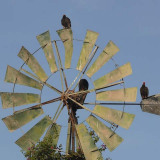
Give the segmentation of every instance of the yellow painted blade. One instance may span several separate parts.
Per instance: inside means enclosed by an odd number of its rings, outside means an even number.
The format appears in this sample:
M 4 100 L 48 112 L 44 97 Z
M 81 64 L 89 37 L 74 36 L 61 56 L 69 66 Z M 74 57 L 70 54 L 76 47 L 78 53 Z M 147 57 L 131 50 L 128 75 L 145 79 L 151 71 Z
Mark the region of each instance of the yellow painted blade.
M 43 114 L 44 113 L 42 108 L 31 108 L 33 109 L 19 110 L 19 111 L 14 113 L 13 115 L 6 117 L 2 119 L 3 121 L 6 125 L 10 132 L 12 132 L 28 123 L 37 117 Z
M 109 42 L 105 48 L 96 60 L 88 70 L 86 73 L 88 77 L 92 77 L 99 69 L 113 57 L 119 50 L 119 48 L 111 41 L 109 41 Z
M 5 77 L 5 82 L 14 83 L 21 85 L 23 85 L 35 88 L 41 90 L 42 88 L 42 84 L 35 80 L 23 74 L 19 71 L 10 66 L 8 66 L 7 69 Z
M 105 91 L 96 93 L 96 100 L 101 101 L 121 101 L 130 102 L 134 102 L 136 101 L 137 93 L 137 87 L 133 87 L 135 88 L 129 88 L 114 90 Z
M 117 81 L 127 76 L 132 74 L 132 69 L 130 63 L 128 63 L 124 65 L 119 67 L 111 72 L 100 78 L 94 81 L 95 90 L 96 89 L 97 89 L 105 86 L 112 83 Z
M 61 129 L 61 126 L 55 123 L 54 124 L 53 123 L 49 129 L 48 129 L 46 134 L 44 138 L 46 138 L 50 136 L 52 137 L 52 144 L 53 146 L 57 146 L 57 144 L 59 137 Z
M 78 124 L 80 125 L 76 125 L 76 128 L 80 142 L 81 146 L 85 156 L 86 160 L 97 160 L 99 158 L 101 160 L 102 160 L 102 156 L 100 152 L 96 146 L 92 138 L 84 124 Z
M 93 111 L 93 113 L 94 113 L 101 118 L 107 121 L 110 121 L 126 129 L 128 129 L 132 123 L 134 119 L 135 115 L 120 111 L 106 107 L 100 106 L 101 105 L 96 105 Z
M 28 93 L 13 93 L 3 92 L 2 94 L 1 92 L 2 107 L 3 109 L 8 108 L 19 106 L 29 104 L 36 103 L 40 103 L 40 95 L 36 94 Z
M 72 56 L 73 50 L 73 34 L 71 29 L 60 29 L 62 30 L 58 30 L 57 32 L 59 36 L 63 42 L 65 50 L 65 68 L 70 68 Z
M 91 52 L 94 46 L 96 41 L 99 34 L 96 32 L 92 32 L 94 31 L 87 30 L 86 36 L 84 42 L 83 41 L 83 45 L 80 55 L 79 60 L 77 66 L 77 70 L 78 70 L 82 71 L 86 64 L 88 60 L 89 55 Z
M 109 128 L 95 117 L 92 115 L 88 117 L 86 121 L 90 126 L 96 133 L 98 136 L 103 142 L 110 151 L 112 151 L 117 147 L 118 147 L 123 140 L 120 136 L 115 133 Z
M 44 53 L 49 65 L 50 69 L 52 73 L 56 72 L 58 70 L 57 67 L 54 54 L 52 45 L 51 40 L 51 39 L 49 31 L 47 31 L 37 36 L 37 39 L 43 49 Z
M 15 143 L 25 151 L 29 150 L 27 149 L 31 147 L 38 142 L 40 138 L 48 127 L 48 126 L 52 124 L 52 120 L 47 116 L 46 116 L 41 120 L 26 133 L 20 138 L 15 142 Z
M 48 78 L 48 77 L 40 65 L 36 59 L 28 50 L 23 47 L 22 47 L 18 55 L 25 63 L 26 61 L 26 63 L 33 72 L 38 76 L 41 81 L 45 82 Z

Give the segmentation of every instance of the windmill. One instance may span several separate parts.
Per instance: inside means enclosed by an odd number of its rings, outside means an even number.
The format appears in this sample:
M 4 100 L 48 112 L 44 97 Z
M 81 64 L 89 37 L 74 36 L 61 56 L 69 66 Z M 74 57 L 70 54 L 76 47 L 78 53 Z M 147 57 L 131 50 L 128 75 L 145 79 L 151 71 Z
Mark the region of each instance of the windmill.
M 70 150 L 75 151 L 76 146 L 82 150 L 87 160 L 91 159 L 95 160 L 99 158 L 102 159 L 102 156 L 89 133 L 87 126 L 83 122 L 78 124 L 77 118 L 74 111 L 75 107 L 83 109 L 84 112 L 88 111 L 90 114 L 85 121 L 95 132 L 100 138 L 109 150 L 112 151 L 123 141 L 123 138 L 116 134 L 115 129 L 119 126 L 125 129 L 129 128 L 135 116 L 135 115 L 104 106 L 105 105 L 116 105 L 121 103 L 114 103 L 117 102 L 122 102 L 121 104 L 126 104 L 126 102 L 135 102 L 137 94 L 137 87 L 129 88 L 121 88 L 108 90 L 106 89 L 124 84 L 124 77 L 128 76 L 132 74 L 132 69 L 130 63 L 127 63 L 121 66 L 116 66 L 116 68 L 93 81 L 94 88 L 85 90 L 76 91 L 76 87 L 78 86 L 80 80 L 85 76 L 91 79 L 93 75 L 97 72 L 109 61 L 113 59 L 112 57 L 120 50 L 111 40 L 106 46 L 99 55 L 96 60 L 92 63 L 95 55 L 99 48 L 100 47 L 95 44 L 99 34 L 88 29 L 85 37 L 76 68 L 78 73 L 72 83 L 68 84 L 67 79 L 66 70 L 70 70 L 73 52 L 73 34 L 71 29 L 62 29 L 57 31 L 60 38 L 63 43 L 65 50 L 65 63 L 63 68 L 63 66 L 60 52 L 56 40 L 51 40 L 49 30 L 37 36 L 37 39 L 41 46 L 37 51 L 32 54 L 24 47 L 22 47 L 18 55 L 24 62 L 20 69 L 18 70 L 10 66 L 7 67 L 5 82 L 14 83 L 13 92 L 1 92 L 2 105 L 3 109 L 9 109 L 13 108 L 13 114 L 3 118 L 3 121 L 11 132 L 16 130 L 22 127 L 44 113 L 43 107 L 44 105 L 54 103 L 59 101 L 59 105 L 53 118 L 45 116 L 35 125 L 19 138 L 15 143 L 24 150 L 26 150 L 34 144 L 36 144 L 45 132 L 45 137 L 49 136 L 53 136 L 53 144 L 57 145 L 62 126 L 57 123 L 57 119 L 61 118 L 63 122 L 63 117 L 60 117 L 62 111 L 66 108 L 69 120 L 68 123 L 68 129 L 66 143 L 66 153 L 69 153 Z M 55 84 L 54 86 L 49 83 L 48 82 L 49 77 L 34 55 L 39 49 L 43 49 L 44 54 L 49 65 L 50 71 L 53 76 L 56 72 L 60 72 L 59 82 L 60 80 L 62 88 L 58 89 Z M 44 85 L 58 94 L 59 96 L 53 98 L 53 99 L 41 102 L 41 94 Z M 15 92 L 15 85 L 20 85 L 34 88 L 35 89 L 40 90 L 40 94 L 30 93 L 19 93 Z M 88 95 L 94 91 L 96 94 L 96 103 L 90 102 L 80 103 L 77 99 L 78 96 L 83 95 Z M 15 107 L 21 106 L 23 105 L 32 105 L 30 107 L 15 111 Z M 93 109 L 89 109 L 86 105 L 94 105 Z M 28 71 L 22 67 L 27 66 L 32 72 Z M 105 121 L 113 127 L 110 127 L 102 122 Z M 54 53 L 52 44 L 53 44 L 56 52 L 56 57 Z M 31 104 L 37 103 L 34 105 Z

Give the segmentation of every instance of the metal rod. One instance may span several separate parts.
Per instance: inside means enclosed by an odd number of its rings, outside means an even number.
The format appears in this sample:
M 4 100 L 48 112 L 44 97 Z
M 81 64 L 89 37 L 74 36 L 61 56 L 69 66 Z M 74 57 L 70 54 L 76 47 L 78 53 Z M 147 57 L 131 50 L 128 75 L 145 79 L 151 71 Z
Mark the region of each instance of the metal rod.
M 57 114 L 59 109 L 62 104 L 62 100 L 59 105 L 53 118 L 53 120 L 54 120 Z
M 84 106 L 76 101 L 69 97 L 67 98 L 69 99 L 80 106 L 86 110 L 99 117 L 103 119 L 104 118 L 100 117 L 100 115 L 99 115 L 93 111 Z M 113 124 L 109 121 L 105 120 L 106 121 L 111 124 Z
M 56 118 L 53 122 L 55 123 L 58 118 L 64 107 L 64 105 L 63 105 L 58 114 Z
M 87 102 L 83 104 L 90 105 L 154 105 L 152 106 L 157 105 L 155 106 L 159 105 L 160 105 L 160 104 L 148 104 L 134 103 L 102 103 L 104 102 L 100 103 L 90 103 Z
M 56 50 L 56 51 L 60 65 L 60 68 L 62 72 L 65 84 L 66 88 L 67 90 L 68 88 L 68 86 L 66 78 L 62 64 L 61 59 L 59 52 L 58 47 L 56 43 L 56 41 L 54 42 Z
M 60 58 L 58 54 L 58 50 L 57 45 L 55 40 L 54 43 L 56 49 L 56 53 L 58 58 L 58 62 L 60 73 L 61 82 L 62 88 L 63 93 L 64 91 L 63 81 L 62 74 L 62 69 L 60 61 Z
M 74 124 L 72 125 L 72 128 L 74 127 L 75 136 L 77 137 L 78 140 L 78 143 L 82 151 L 82 148 L 79 140 L 79 137 L 78 137 L 77 130 L 76 130 L 75 124 L 77 124 L 77 122 L 76 123 L 75 116 L 73 115 L 73 110 L 72 110 L 72 107 L 70 107 L 71 108 L 71 113 L 70 113 L 70 110 L 68 104 L 66 103 L 67 106 L 68 112 L 71 121 L 71 124 Z M 74 147 L 75 147 L 75 144 L 74 144 Z M 73 130 L 71 129 L 71 131 Z M 72 147 L 72 149 L 74 148 Z M 72 134 L 72 132 L 71 133 Z M 74 149 L 75 150 L 75 148 Z M 74 142 L 75 143 L 75 142 Z
M 99 90 L 111 87 L 119 84 L 124 83 L 124 81 L 123 81 L 109 85 L 107 85 L 107 86 L 95 89 L 88 90 L 82 91 L 77 92 L 68 94 L 70 96 L 71 95 L 82 94 L 89 93 Z
M 25 109 L 23 110 L 35 109 L 42 106 L 43 105 L 48 104 L 61 100 L 61 97 L 60 97 L 53 99 L 39 104 L 37 105 L 35 105 Z M 13 112 L 16 113 L 20 111 L 18 111 Z
M 38 80 L 39 82 L 40 80 L 40 84 L 41 83 L 52 89 L 57 92 L 57 93 L 62 94 L 62 92 L 49 84 L 47 82 L 43 82 L 36 76 L 26 70 L 21 68 L 20 70 L 24 72 L 34 78 Z
M 84 71 L 83 71 L 81 76 L 80 77 L 73 90 L 75 90 L 75 89 L 77 86 L 79 82 L 85 73 L 87 69 L 93 58 L 99 47 L 97 45 L 91 54 L 91 57 L 88 61 L 86 66 L 85 67 Z

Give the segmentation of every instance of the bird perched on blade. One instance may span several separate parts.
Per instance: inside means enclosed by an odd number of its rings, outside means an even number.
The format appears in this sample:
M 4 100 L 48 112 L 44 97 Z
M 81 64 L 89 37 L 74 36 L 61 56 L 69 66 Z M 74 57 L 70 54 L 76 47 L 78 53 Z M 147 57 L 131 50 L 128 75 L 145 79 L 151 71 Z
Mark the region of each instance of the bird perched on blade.
M 145 86 L 145 82 L 144 81 L 140 89 L 140 93 L 143 100 L 144 99 L 148 97 L 149 93 L 148 87 Z
M 67 15 L 63 15 L 62 20 L 61 18 L 61 23 L 64 29 L 72 28 L 71 27 L 71 22 L 69 18 L 67 17 L 65 16 Z

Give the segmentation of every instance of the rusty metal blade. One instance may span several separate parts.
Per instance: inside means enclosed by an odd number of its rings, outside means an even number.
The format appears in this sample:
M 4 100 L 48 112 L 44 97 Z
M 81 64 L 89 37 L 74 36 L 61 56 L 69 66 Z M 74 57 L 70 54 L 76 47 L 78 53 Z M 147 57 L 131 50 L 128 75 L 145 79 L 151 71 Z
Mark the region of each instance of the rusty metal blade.
M 96 89 L 99 88 L 103 87 L 109 84 L 119 80 L 127 76 L 132 74 L 132 69 L 130 63 L 128 63 L 124 65 L 119 67 L 111 72 L 100 78 L 94 81 L 94 85 Z
M 96 41 L 99 34 L 96 32 L 92 32 L 94 31 L 87 30 L 86 36 L 84 42 L 83 41 L 83 45 L 80 55 L 79 60 L 77 66 L 77 70 L 78 70 L 82 71 L 88 60 L 89 55 L 91 52 L 94 46 Z
M 96 115 L 103 119 L 107 121 L 110 121 L 126 129 L 128 129 L 132 123 L 134 119 L 135 115 L 120 111 L 106 107 L 100 106 L 101 105 L 96 105 L 93 111 Z
M 19 71 L 10 66 L 8 66 L 7 69 L 5 78 L 5 82 L 14 83 L 22 85 L 24 85 L 35 88 L 41 90 L 42 88 L 41 82 L 40 84 L 38 81 L 37 81 L 23 74 Z
M 37 36 L 37 39 L 43 49 L 44 53 L 49 65 L 51 72 L 53 73 L 57 71 L 57 67 L 54 54 L 52 45 L 51 40 L 50 34 L 49 31 L 47 31 Z
M 92 138 L 84 124 L 78 124 L 80 125 L 76 125 L 76 128 L 78 135 L 81 145 L 82 148 L 85 156 L 86 160 L 95 160 L 99 159 L 101 160 L 103 159 L 101 154 L 100 152 L 94 143 L 93 139 Z
M 59 36 L 63 42 L 65 50 L 65 68 L 70 68 L 72 56 L 73 50 L 73 34 L 71 29 L 60 29 L 62 30 L 58 30 L 57 32 Z
M 96 133 L 98 136 L 103 142 L 110 151 L 112 151 L 117 147 L 118 147 L 123 140 L 120 136 L 115 133 L 109 128 L 95 117 L 93 115 L 89 116 L 86 120 L 86 121 L 90 126 Z
M 41 120 L 26 133 L 20 138 L 15 142 L 15 143 L 25 151 L 28 151 L 26 150 L 32 146 L 32 145 L 37 143 L 38 142 L 40 138 L 43 134 L 49 125 L 53 124 L 52 123 L 51 119 L 47 116 L 46 116 Z
M 121 101 L 130 102 L 134 102 L 136 101 L 137 93 L 137 87 L 132 87 L 134 88 L 126 88 L 122 89 L 114 90 L 99 92 L 96 93 L 96 100 L 101 101 Z
M 61 129 L 61 126 L 56 124 L 55 122 L 53 125 L 52 123 L 52 125 L 48 130 L 44 138 L 46 138 L 50 136 L 52 137 L 52 144 L 53 146 L 57 146 L 58 141 Z
M 36 103 L 40 103 L 40 95 L 36 94 L 28 93 L 13 93 L 3 92 L 2 94 L 1 92 L 2 107 L 3 109 L 13 107 L 24 105 L 29 104 Z
M 88 70 L 86 73 L 88 77 L 92 77 L 99 69 L 113 57 L 119 50 L 119 48 L 111 41 L 109 41 L 109 42 L 105 48 L 96 60 Z
M 33 72 L 39 77 L 41 81 L 45 82 L 48 78 L 48 77 L 42 68 L 39 63 L 36 59 L 26 48 L 22 47 L 18 55 L 25 63 L 26 61 L 26 63 Z
M 31 108 L 33 109 L 19 110 L 19 111 L 14 113 L 13 115 L 9 116 L 6 117 L 2 119 L 3 121 L 6 125 L 10 132 L 12 132 L 28 123 L 37 117 L 43 114 L 44 113 L 42 108 Z

